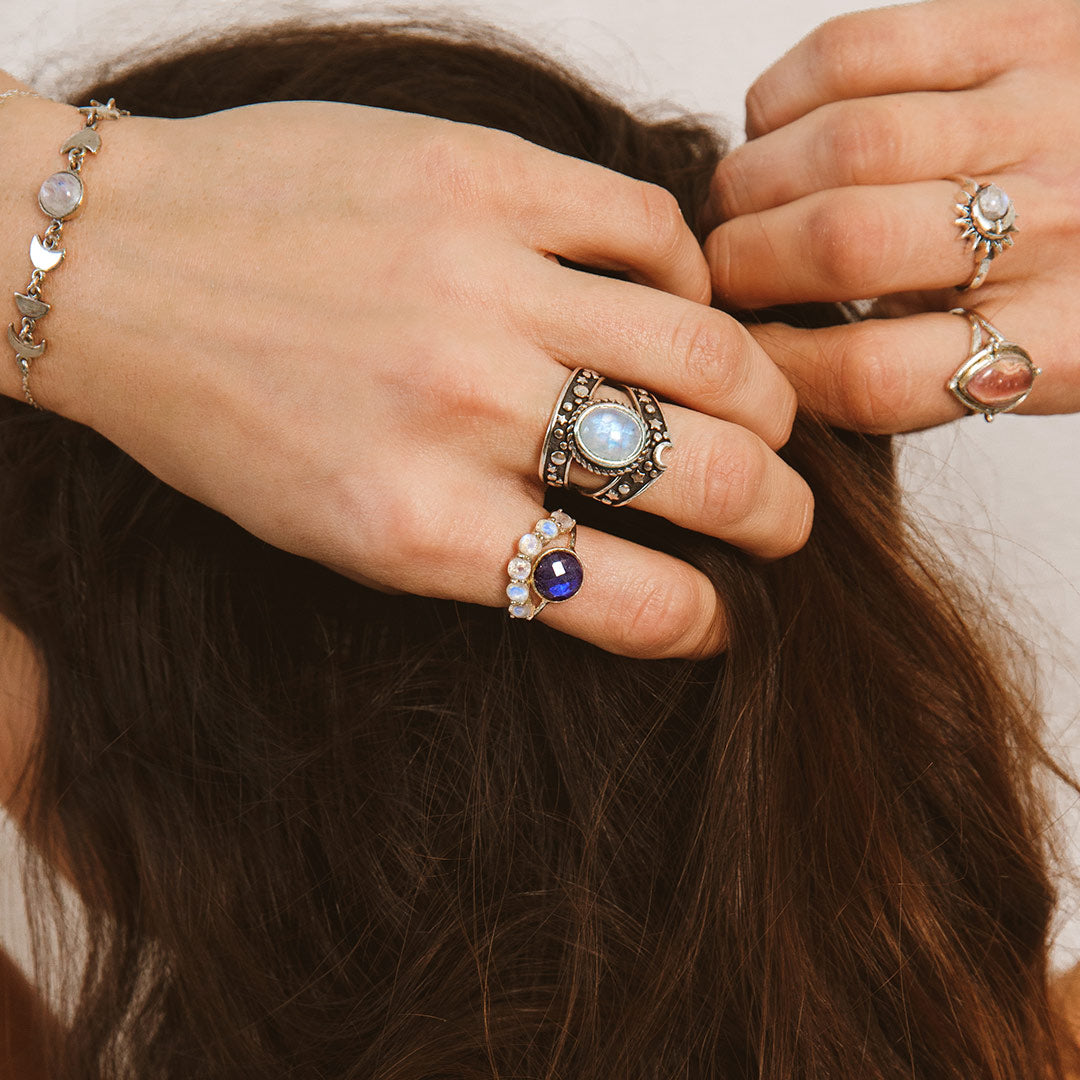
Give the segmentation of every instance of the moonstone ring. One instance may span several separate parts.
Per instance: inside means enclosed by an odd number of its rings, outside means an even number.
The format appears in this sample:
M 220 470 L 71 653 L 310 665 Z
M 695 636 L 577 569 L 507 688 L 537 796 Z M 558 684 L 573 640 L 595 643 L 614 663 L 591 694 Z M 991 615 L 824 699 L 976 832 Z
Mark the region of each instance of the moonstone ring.
M 959 215 L 955 220 L 964 242 L 970 241 L 975 260 L 973 272 L 969 280 L 955 287 L 959 291 L 979 288 L 987 276 L 992 260 L 1006 248 L 1013 245 L 1013 235 L 1018 231 L 1015 226 L 1016 213 L 1015 208 L 1006 192 L 994 183 L 982 184 L 967 176 L 954 176 L 949 178 L 961 184 L 960 198 L 955 207 Z
M 608 505 L 623 505 L 642 492 L 666 470 L 664 455 L 672 446 L 659 401 L 649 391 L 611 381 L 588 369 L 578 368 L 572 372 L 561 392 L 551 416 L 541 451 L 539 474 L 545 485 L 568 488 L 570 467 L 575 462 L 601 478 L 600 486 L 581 492 Z M 618 392 L 624 400 L 613 400 L 611 392 Z
M 1042 373 L 1025 349 L 1010 341 L 976 310 L 955 307 L 950 313 L 964 316 L 971 325 L 971 342 L 968 356 L 946 386 L 966 407 L 982 414 L 988 423 L 999 413 L 1010 411 L 1023 402 L 1030 392 L 1035 378 Z
M 510 581 L 506 589 L 510 618 L 532 620 L 549 602 L 563 602 L 575 596 L 580 589 L 584 578 L 582 564 L 575 552 L 576 538 L 576 521 L 560 509 L 536 523 L 532 532 L 524 534 L 518 541 L 517 554 L 508 562 L 507 569 Z

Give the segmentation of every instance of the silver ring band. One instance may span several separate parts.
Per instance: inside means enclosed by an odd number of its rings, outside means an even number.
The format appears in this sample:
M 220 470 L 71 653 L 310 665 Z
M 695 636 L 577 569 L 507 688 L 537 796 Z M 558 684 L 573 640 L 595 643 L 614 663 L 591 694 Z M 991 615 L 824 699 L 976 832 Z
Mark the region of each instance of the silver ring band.
M 558 397 L 545 434 L 540 458 L 539 475 L 543 483 L 553 487 L 570 487 L 569 472 L 574 461 L 602 479 L 598 487 L 580 492 L 607 505 L 624 505 L 648 488 L 667 469 L 663 457 L 672 444 L 659 400 L 649 391 L 609 380 L 589 369 L 577 368 L 571 373 Z M 622 402 L 609 395 L 613 390 L 623 397 Z

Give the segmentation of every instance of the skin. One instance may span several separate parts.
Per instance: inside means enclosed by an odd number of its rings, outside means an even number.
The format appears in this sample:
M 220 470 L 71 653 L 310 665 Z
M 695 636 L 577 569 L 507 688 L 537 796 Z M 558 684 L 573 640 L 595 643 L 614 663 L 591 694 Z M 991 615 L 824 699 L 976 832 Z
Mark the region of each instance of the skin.
M 794 389 L 744 327 L 709 306 L 710 282 L 704 257 L 668 192 L 483 128 L 349 105 L 297 102 L 255 106 L 188 120 L 126 119 L 101 123 L 102 151 L 85 162 L 86 203 L 63 233 L 70 255 L 46 280 L 43 295 L 54 308 L 36 328 L 50 346 L 33 368 L 31 387 L 43 406 L 97 429 L 166 482 L 231 517 L 255 535 L 374 587 L 504 607 L 508 559 L 544 512 L 536 465 L 549 414 L 571 369 L 582 365 L 664 396 L 673 445 L 667 474 L 634 504 L 769 558 L 793 552 L 805 542 L 813 515 L 810 489 L 775 453 L 788 437 L 796 406 Z M 594 530 L 580 529 L 577 543 L 588 577 L 579 599 L 544 610 L 541 620 L 613 652 L 642 657 L 699 657 L 724 647 L 724 613 L 706 577 L 677 559 Z M 73 107 L 17 97 L 0 106 L 0 195 L 0 276 L 22 288 L 29 276 L 28 242 L 47 223 L 35 199 L 37 183 L 63 164 L 57 149 L 83 122 Z M 554 257 L 630 273 L 631 283 L 563 268 Z M 0 365 L 0 392 L 22 397 L 13 359 Z
M 1080 284 L 1080 9 L 1075 0 L 931 0 L 925 3 L 843 15 L 820 26 L 761 76 L 746 96 L 748 141 L 720 164 L 713 183 L 712 212 L 721 223 L 709 236 L 705 247 L 717 296 L 743 307 L 802 301 L 882 297 L 880 313 L 895 317 L 811 332 L 769 323 L 752 331 L 798 388 L 801 405 L 844 427 L 887 434 L 921 428 L 957 418 L 965 411 L 944 386 L 969 350 L 969 325 L 947 309 L 975 305 L 1006 337 L 1023 345 L 1044 371 L 1018 412 L 1051 413 L 1080 410 L 1080 314 L 1074 305 Z M 974 258 L 953 222 L 958 184 L 941 178 L 957 173 L 1000 184 L 1017 206 L 1017 240 L 994 261 L 984 286 L 961 294 L 951 287 L 970 278 Z
M 539 434 L 568 369 L 583 363 L 665 394 L 677 447 L 668 476 L 636 505 L 772 557 L 801 545 L 812 514 L 809 491 L 771 454 L 788 436 L 795 399 L 753 340 L 730 320 L 700 307 L 708 295 L 702 263 L 661 194 L 498 136 L 414 119 L 408 132 L 385 115 L 328 115 L 334 107 L 276 106 L 196 121 L 127 121 L 106 131 L 107 154 L 89 163 L 99 216 L 71 229 L 72 262 L 46 283 L 56 310 L 41 329 L 57 343 L 35 370 L 35 389 L 48 407 L 96 427 L 174 485 L 230 515 L 259 535 L 373 585 L 500 604 L 510 541 L 540 515 L 540 488 L 534 476 Z M 800 46 L 756 85 L 748 104 L 752 142 L 720 168 L 714 197 L 718 215 L 733 219 L 712 234 L 707 250 L 718 294 L 742 305 L 915 290 L 895 311 L 966 276 L 970 261 L 952 249 L 905 261 L 913 237 L 922 246 L 954 189 L 939 182 L 940 160 L 888 170 L 859 113 L 874 95 L 911 94 L 913 102 L 884 110 L 921 115 L 921 90 L 975 89 L 1004 75 L 985 59 L 961 80 L 955 51 L 942 47 L 939 72 L 884 73 L 872 53 L 881 25 L 858 24 L 848 66 L 842 30 L 821 31 L 825 43 Z M 806 403 L 842 423 L 871 430 L 902 430 L 959 416 L 934 359 L 966 350 L 967 331 L 955 317 L 924 313 L 898 324 L 803 332 L 763 326 L 752 332 L 799 385 Z M 724 623 L 711 589 L 685 564 L 584 529 L 578 547 L 589 557 L 589 604 L 547 609 L 539 618 L 630 656 L 697 655 L 721 647 Z M 31 200 L 13 198 L 73 128 L 69 109 L 21 100 L 0 113 L 0 128 L 17 150 L 1 164 L 3 198 L 0 267 L 13 282 L 27 272 L 23 240 L 43 225 Z M 4 696 L 0 704 L 0 798 L 7 803 L 35 715 L 33 659 L 25 642 L 1 622 Z M 1013 328 L 1006 310 L 1020 313 L 1033 267 L 1015 250 L 994 269 L 979 306 L 1036 351 L 1037 315 Z M 820 135 L 800 119 L 854 97 L 849 113 L 835 112 L 838 169 L 866 154 L 865 172 L 805 171 Z M 1075 369 L 1064 363 L 1041 381 L 1029 411 L 1077 409 Z M 537 259 L 550 253 L 625 270 L 669 295 L 574 273 Z M 246 167 L 258 162 L 257 209 L 248 213 L 210 183 L 224 152 L 235 191 Z M 0 954 L 0 1023 L 26 1015 L 26 988 Z M 441 591 L 458 570 L 444 538 L 467 533 L 483 571 L 470 564 L 468 591 Z M 356 191 L 384 190 L 365 206 L 336 194 L 327 213 L 327 169 Z M 998 176 L 1024 209 L 1038 205 L 1040 187 Z M 1054 230 L 1037 241 L 1043 259 L 1052 239 L 1066 247 L 1068 211 L 1057 203 Z M 973 3 L 944 0 L 926 7 L 949 8 L 968 39 Z M 901 353 L 926 359 L 909 377 L 882 379 Z M 906 184 L 902 213 L 882 215 L 886 184 Z M 380 433 L 379 446 L 364 445 L 352 428 L 364 414 Z M 1061 983 L 1064 1008 L 1080 1014 L 1080 979 Z M 289 200 L 303 191 L 322 213 L 304 218 Z M 342 243 L 342 220 L 362 222 L 360 244 Z M 149 180 L 173 177 L 166 201 L 144 191 Z M 13 364 L 0 378 L 1 391 L 19 397 Z M 423 261 L 404 249 L 408 237 L 424 239 Z M 552 198 L 566 189 L 581 193 L 569 210 Z M 867 230 L 900 217 L 894 237 Z M 362 138 L 366 158 L 341 159 Z M 510 161 L 513 186 L 493 175 Z M 844 76 L 821 82 L 833 59 Z M 185 123 L 184 152 L 176 150 L 177 123 Z M 976 162 L 949 170 L 1000 171 Z M 102 296 L 123 296 L 124 306 L 99 304 Z

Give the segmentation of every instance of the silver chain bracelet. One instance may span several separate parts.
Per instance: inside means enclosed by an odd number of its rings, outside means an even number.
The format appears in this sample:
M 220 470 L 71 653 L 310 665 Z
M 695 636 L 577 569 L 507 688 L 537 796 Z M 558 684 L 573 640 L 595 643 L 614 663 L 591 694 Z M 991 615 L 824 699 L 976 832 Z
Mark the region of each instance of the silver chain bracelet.
M 22 317 L 19 330 L 9 323 L 8 340 L 15 353 L 25 398 L 34 408 L 41 409 L 28 387 L 31 364 L 45 352 L 46 340 L 35 342 L 33 338 L 36 323 L 48 313 L 51 306 L 41 299 L 42 284 L 47 274 L 61 264 L 66 253 L 62 245 L 64 222 L 75 215 L 82 204 L 84 193 L 81 171 L 86 153 L 98 153 L 102 139 L 96 129 L 102 119 L 116 119 L 130 114 L 116 107 L 114 98 L 103 105 L 95 100 L 78 110 L 85 116 L 85 126 L 65 141 L 59 152 L 68 156 L 68 169 L 53 174 L 42 183 L 38 196 L 39 206 L 51 220 L 42 237 L 34 235 L 30 247 L 30 257 L 34 268 L 24 292 L 14 294 L 17 307 Z M 0 98 L 19 95 L 38 96 L 27 91 L 6 91 Z

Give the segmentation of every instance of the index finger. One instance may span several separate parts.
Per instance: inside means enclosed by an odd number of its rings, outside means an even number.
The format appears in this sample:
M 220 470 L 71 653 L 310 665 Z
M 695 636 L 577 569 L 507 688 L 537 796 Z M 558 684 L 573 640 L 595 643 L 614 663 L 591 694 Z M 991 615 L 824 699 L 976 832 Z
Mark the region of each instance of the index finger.
M 701 247 L 682 214 L 678 201 L 667 189 L 579 159 L 532 146 L 537 155 L 525 154 L 523 172 L 504 171 L 507 201 L 528 216 L 521 221 L 522 238 L 534 248 L 586 266 L 626 272 L 632 280 L 699 303 L 709 303 L 711 296 L 710 276 Z
M 846 99 L 923 90 L 956 90 L 974 87 L 1013 67 L 1025 53 L 1045 56 L 1045 50 L 1059 45 L 1068 32 L 1074 38 L 1080 21 L 1073 1 L 1047 0 L 1035 19 L 1029 6 L 1006 0 L 930 0 L 926 2 L 842 15 L 820 25 L 754 82 L 746 97 L 746 134 L 752 139 L 785 125 L 825 104 Z

